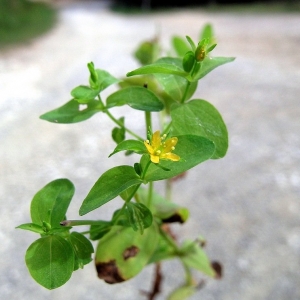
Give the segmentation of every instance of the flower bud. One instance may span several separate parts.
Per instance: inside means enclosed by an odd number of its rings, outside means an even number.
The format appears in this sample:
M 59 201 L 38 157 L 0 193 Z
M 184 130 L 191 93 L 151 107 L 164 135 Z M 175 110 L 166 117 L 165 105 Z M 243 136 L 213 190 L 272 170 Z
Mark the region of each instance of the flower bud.
M 206 56 L 206 54 L 205 47 L 201 45 L 199 45 L 196 50 L 195 53 L 195 57 L 198 62 L 201 61 L 203 61 Z
M 184 71 L 189 72 L 191 71 L 194 65 L 195 61 L 195 56 L 193 52 L 192 51 L 188 51 L 184 56 L 183 59 L 183 63 L 182 61 Z

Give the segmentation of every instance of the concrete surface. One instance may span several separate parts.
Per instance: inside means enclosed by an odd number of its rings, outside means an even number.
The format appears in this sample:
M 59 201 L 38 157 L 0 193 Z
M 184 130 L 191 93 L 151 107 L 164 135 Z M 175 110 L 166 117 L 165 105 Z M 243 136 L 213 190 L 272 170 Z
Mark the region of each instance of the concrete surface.
M 207 251 L 211 258 L 223 262 L 224 278 L 220 281 L 208 280 L 206 287 L 190 299 L 215 300 L 300 300 L 300 101 L 300 16 L 295 14 L 251 14 L 207 13 L 196 9 L 156 13 L 149 15 L 121 15 L 109 11 L 104 4 L 86 2 L 61 7 L 58 24 L 50 33 L 21 47 L 0 54 L 0 89 L 1 93 L 0 128 L 1 143 L 0 154 L 1 197 L 0 222 L 0 299 L 50 299 L 54 300 L 95 299 L 144 299 L 136 289 L 149 289 L 153 268 L 148 268 L 137 278 L 120 285 L 108 285 L 97 279 L 93 264 L 88 265 L 84 270 L 75 272 L 72 278 L 65 286 L 51 292 L 37 285 L 29 276 L 24 261 L 25 250 L 36 237 L 33 233 L 13 229 L 19 224 L 29 222 L 29 204 L 34 194 L 49 181 L 62 177 L 69 178 L 76 185 L 76 193 L 68 214 L 69 219 L 78 218 L 78 210 L 82 200 L 99 176 L 116 162 L 106 158 L 114 146 L 108 137 L 113 124 L 100 113 L 88 121 L 72 125 L 58 125 L 39 120 L 38 115 L 61 105 L 70 99 L 69 91 L 76 85 L 87 82 L 86 62 L 94 61 L 97 67 L 109 70 L 114 76 L 121 76 L 137 66 L 131 55 L 138 42 L 153 37 L 158 31 L 166 50 L 172 34 L 189 35 L 196 39 L 200 28 L 207 22 L 212 22 L 219 42 L 214 55 L 238 57 L 235 62 L 221 67 L 201 81 L 196 97 L 208 100 L 218 108 L 227 124 L 230 135 L 230 147 L 227 155 L 223 160 L 208 161 L 189 172 L 187 178 L 176 185 L 174 192 L 175 201 L 191 207 L 191 219 L 184 227 L 176 226 L 177 235 L 181 238 L 194 238 L 200 233 L 208 240 Z M 180 283 L 182 272 L 179 263 L 167 262 L 162 266 L 165 272 L 164 293 L 157 299 L 164 299 L 167 292 Z M 85 218 L 107 218 L 120 203 L 116 199 Z M 129 112 L 128 125 L 143 134 L 143 121 L 138 122 L 139 112 Z M 121 154 L 115 157 L 118 164 L 130 163 Z M 116 108 L 115 115 L 126 114 L 124 110 Z

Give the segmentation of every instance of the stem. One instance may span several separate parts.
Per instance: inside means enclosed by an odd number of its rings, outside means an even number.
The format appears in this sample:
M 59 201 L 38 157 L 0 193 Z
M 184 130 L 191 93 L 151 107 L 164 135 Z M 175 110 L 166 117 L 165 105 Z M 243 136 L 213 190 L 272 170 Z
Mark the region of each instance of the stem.
M 184 103 L 185 99 L 186 99 L 187 93 L 190 87 L 191 83 L 190 81 L 187 81 L 187 83 L 185 91 L 181 100 L 181 103 Z
M 141 176 L 142 181 L 143 180 L 149 167 L 151 163 L 151 161 L 150 159 L 146 166 L 144 170 L 143 171 L 142 175 Z
M 193 284 L 193 279 L 191 271 L 189 267 L 180 259 L 181 262 L 183 266 L 185 273 L 186 280 L 186 284 L 190 286 L 191 285 Z
M 102 105 L 104 109 L 103 110 L 104 114 L 105 112 L 109 118 L 115 123 L 122 128 L 126 129 L 124 130 L 126 131 L 130 134 L 136 138 L 141 141 L 145 140 L 130 130 L 126 127 L 119 121 L 106 109 L 105 110 L 105 105 L 104 105 L 102 100 L 100 96 L 101 95 L 98 95 L 98 99 L 99 101 Z
M 141 141 L 145 140 L 144 139 L 133 132 L 126 127 L 120 122 L 107 110 L 105 111 L 104 111 L 108 116 L 111 120 L 121 127 L 125 129 L 125 131 L 126 131 L 130 134 L 136 138 Z
M 146 135 L 147 137 L 147 133 L 150 128 L 151 133 L 152 131 L 152 125 L 151 112 L 145 111 L 145 115 L 146 127 Z
M 61 222 L 60 223 L 61 226 L 70 227 L 75 226 L 92 225 L 99 225 L 103 224 L 103 221 L 87 220 L 65 220 Z

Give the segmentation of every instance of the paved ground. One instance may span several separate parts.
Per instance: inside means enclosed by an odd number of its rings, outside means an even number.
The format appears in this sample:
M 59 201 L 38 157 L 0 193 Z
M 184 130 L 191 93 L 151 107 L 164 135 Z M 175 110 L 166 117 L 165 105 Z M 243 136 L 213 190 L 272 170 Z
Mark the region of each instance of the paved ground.
M 137 42 L 152 37 L 158 30 L 166 49 L 173 34 L 188 35 L 196 38 L 201 27 L 207 22 L 213 23 L 219 43 L 214 55 L 237 56 L 236 62 L 221 67 L 201 82 L 196 96 L 212 102 L 223 115 L 230 133 L 230 148 L 227 156 L 221 160 L 208 162 L 189 172 L 187 178 L 175 187 L 174 195 L 177 202 L 192 207 L 190 221 L 182 228 L 175 228 L 181 236 L 193 238 L 200 233 L 208 239 L 207 250 L 211 258 L 223 262 L 226 276 L 220 281 L 209 280 L 207 286 L 191 299 L 214 300 L 300 300 L 300 118 L 299 96 L 300 92 L 300 15 L 268 15 L 205 13 L 200 10 L 185 10 L 143 15 L 122 15 L 111 12 L 102 4 L 87 3 L 61 7 L 58 25 L 45 36 L 19 48 L 0 54 L 0 89 L 1 93 L 0 128 L 1 143 L 0 154 L 1 198 L 0 299 L 49 299 L 53 300 L 96 299 L 144 299 L 135 293 L 137 288 L 148 289 L 151 279 L 152 269 L 148 268 L 143 274 L 125 284 L 110 286 L 97 279 L 92 264 L 74 274 L 72 278 L 64 287 L 50 292 L 35 284 L 28 274 L 23 256 L 35 235 L 13 228 L 18 225 L 29 221 L 29 202 L 37 190 L 55 178 L 66 177 L 74 182 L 77 190 L 68 218 L 77 218 L 81 201 L 101 173 L 114 164 L 106 158 L 114 145 L 107 139 L 112 124 L 100 114 L 87 122 L 73 125 L 56 125 L 39 120 L 37 116 L 70 100 L 69 91 L 76 85 L 87 81 L 86 63 L 92 60 L 99 67 L 119 76 L 136 67 L 131 54 Z M 164 266 L 165 274 L 165 292 L 180 283 L 181 270 L 179 265 L 168 262 Z M 118 203 L 107 204 L 107 210 L 91 214 L 92 217 L 107 218 Z M 142 132 L 143 128 L 137 124 L 135 113 L 134 120 L 128 123 Z M 126 163 L 124 156 L 118 155 L 118 164 Z M 116 114 L 124 113 L 116 109 Z

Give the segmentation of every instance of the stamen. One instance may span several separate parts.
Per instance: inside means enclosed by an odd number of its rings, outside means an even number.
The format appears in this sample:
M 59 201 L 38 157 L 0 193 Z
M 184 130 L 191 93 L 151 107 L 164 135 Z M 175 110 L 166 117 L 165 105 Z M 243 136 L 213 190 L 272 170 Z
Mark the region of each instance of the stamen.
M 171 150 L 175 150 L 175 147 L 173 146 L 172 145 Z
M 158 149 L 155 153 L 156 155 L 160 155 L 161 153 L 160 149 L 159 151 Z
M 148 139 L 147 138 L 146 142 L 148 145 L 150 143 Z

